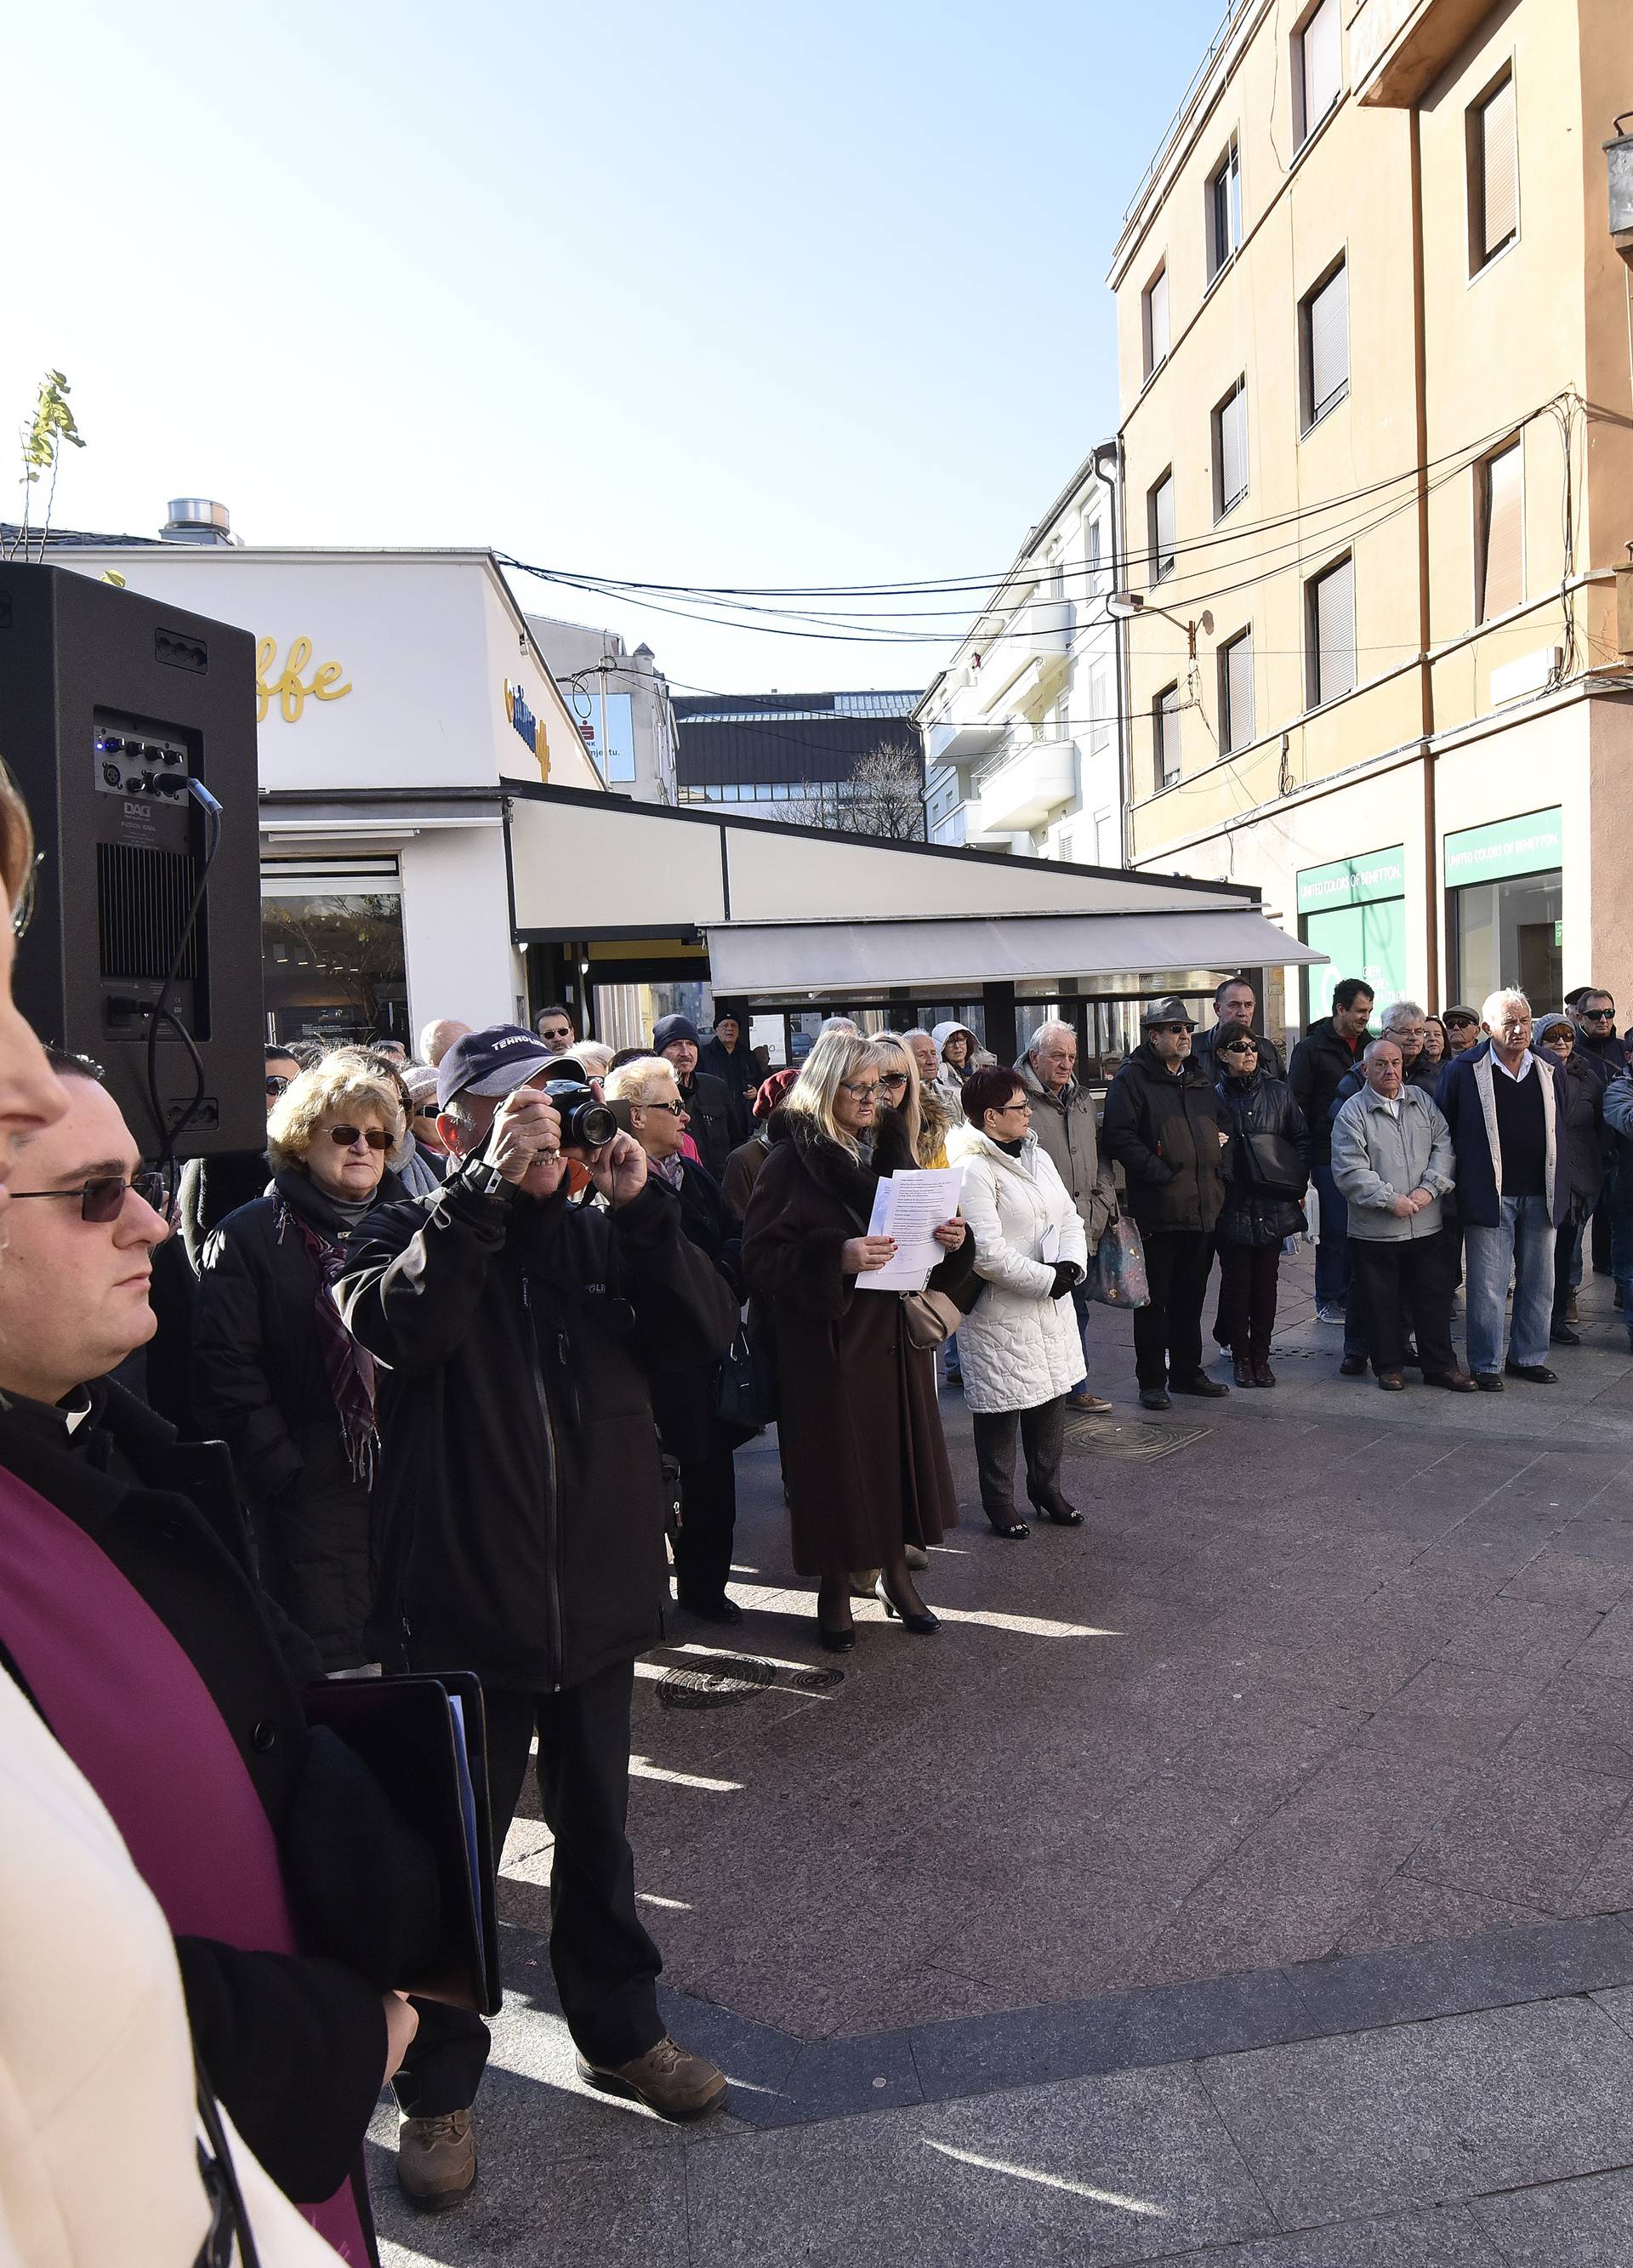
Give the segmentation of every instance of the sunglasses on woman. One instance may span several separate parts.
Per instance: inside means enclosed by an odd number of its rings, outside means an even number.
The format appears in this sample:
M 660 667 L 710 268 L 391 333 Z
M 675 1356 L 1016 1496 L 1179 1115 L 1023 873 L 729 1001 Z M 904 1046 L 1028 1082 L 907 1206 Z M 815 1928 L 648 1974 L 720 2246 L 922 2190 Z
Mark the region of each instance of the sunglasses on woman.
M 365 1140 L 371 1150 L 382 1152 L 389 1149 L 391 1138 L 385 1130 L 378 1128 L 362 1129 L 349 1125 L 335 1125 L 327 1130 L 329 1138 L 335 1145 L 343 1148 L 350 1148 L 360 1139 Z
M 166 1190 L 165 1176 L 157 1171 L 143 1170 L 129 1177 L 120 1175 L 95 1178 L 75 1189 L 34 1192 L 11 1192 L 11 1203 L 39 1197 L 80 1199 L 82 1221 L 105 1225 L 115 1222 L 121 1213 L 127 1191 L 134 1192 L 143 1203 L 162 1214 L 166 1211 Z
M 268 1074 L 265 1079 L 265 1091 L 268 1096 L 275 1098 L 281 1097 L 288 1089 L 291 1083 L 291 1079 L 286 1075 Z

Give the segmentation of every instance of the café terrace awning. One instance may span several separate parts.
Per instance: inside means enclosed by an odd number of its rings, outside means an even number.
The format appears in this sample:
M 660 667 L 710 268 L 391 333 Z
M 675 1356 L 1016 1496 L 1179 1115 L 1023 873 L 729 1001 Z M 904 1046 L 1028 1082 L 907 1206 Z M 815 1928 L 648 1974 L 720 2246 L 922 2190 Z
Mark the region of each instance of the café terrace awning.
M 874 993 L 889 987 L 923 988 L 1073 976 L 1158 975 L 1321 963 L 1328 957 L 1291 938 L 1254 909 L 1216 908 L 1203 910 L 959 917 L 946 918 L 707 924 L 711 983 L 718 991 L 763 998 L 782 993 Z

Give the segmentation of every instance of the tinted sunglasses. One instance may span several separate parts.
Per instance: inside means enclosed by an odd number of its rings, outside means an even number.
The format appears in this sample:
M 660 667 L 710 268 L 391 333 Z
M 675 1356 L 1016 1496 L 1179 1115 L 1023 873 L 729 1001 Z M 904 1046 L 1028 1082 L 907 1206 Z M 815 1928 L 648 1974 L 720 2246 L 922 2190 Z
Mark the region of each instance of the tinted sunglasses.
M 686 1115 L 686 1105 L 679 1099 L 646 1103 L 642 1108 L 670 1113 L 677 1118 Z
M 434 1120 L 440 1115 L 438 1106 L 435 1099 L 415 1107 L 414 1116 L 426 1117 Z
M 361 1138 L 365 1140 L 371 1150 L 382 1152 L 390 1147 L 391 1138 L 385 1130 L 378 1128 L 364 1130 L 349 1125 L 336 1125 L 327 1130 L 329 1138 L 335 1145 L 343 1148 L 350 1148 Z
M 1444 1020 L 1447 1027 L 1452 1029 L 1475 1028 L 1478 1020 L 1471 1016 L 1450 1015 Z
M 292 1083 L 288 1076 L 269 1074 L 265 1079 L 265 1093 L 271 1097 L 281 1097 Z
M 166 1210 L 166 1186 L 164 1175 L 154 1170 L 143 1170 L 132 1176 L 96 1177 L 76 1189 L 35 1192 L 13 1192 L 10 1200 L 14 1203 L 38 1197 L 79 1198 L 82 1221 L 107 1225 L 119 1219 L 128 1189 L 161 1215 Z

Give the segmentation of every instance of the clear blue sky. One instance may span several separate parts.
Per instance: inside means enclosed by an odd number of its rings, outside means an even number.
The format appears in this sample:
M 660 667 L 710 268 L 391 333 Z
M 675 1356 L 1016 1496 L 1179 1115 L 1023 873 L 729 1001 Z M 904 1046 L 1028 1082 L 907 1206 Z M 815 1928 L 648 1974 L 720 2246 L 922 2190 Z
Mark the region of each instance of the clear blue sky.
M 1225 0 L 639 0 L 618 8 L 546 0 L 357 0 L 68 4 L 5 18 L 0 55 L 18 149 L 6 195 L 29 215 L 26 241 L 9 227 L 0 350 L 0 431 L 26 416 L 42 367 L 63 368 L 89 446 L 67 462 L 56 504 L 62 524 L 152 534 L 173 493 L 217 496 L 251 543 L 479 544 L 623 578 L 742 585 L 864 581 L 997 569 L 1117 411 L 1107 260 L 1126 202 Z M 691 624 L 540 585 L 526 603 L 650 640 L 673 678 L 709 688 L 923 684 L 943 649 L 806 644 Z M 10 469 L 0 482 L 0 514 L 16 509 Z

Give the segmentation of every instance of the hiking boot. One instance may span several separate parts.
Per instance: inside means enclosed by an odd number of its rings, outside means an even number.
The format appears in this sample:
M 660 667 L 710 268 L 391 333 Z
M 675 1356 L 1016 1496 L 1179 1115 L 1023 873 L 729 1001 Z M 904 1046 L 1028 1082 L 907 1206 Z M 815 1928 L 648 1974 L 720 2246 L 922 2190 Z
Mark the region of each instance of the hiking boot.
M 445 2115 L 401 2118 L 396 2178 L 404 2195 L 422 2211 L 439 2211 L 460 2202 L 473 2186 L 476 2176 L 477 2159 L 470 2110 L 461 2109 Z
M 592 2066 L 580 2052 L 575 2056 L 578 2074 L 585 2082 L 600 2090 L 640 2100 L 666 2118 L 688 2121 L 705 2116 L 724 2105 L 727 2090 L 725 2075 L 710 2063 L 689 2053 L 666 2035 L 651 2051 L 616 2067 Z

